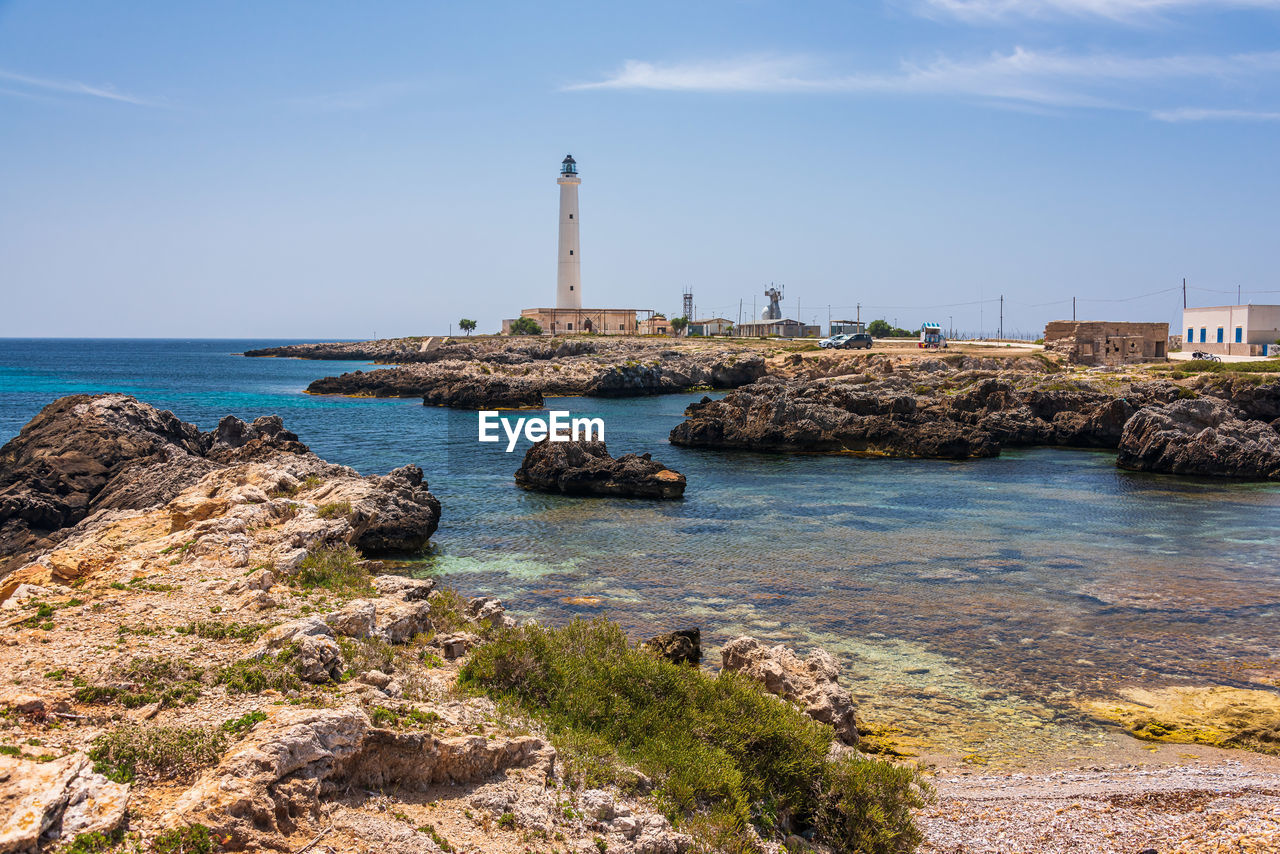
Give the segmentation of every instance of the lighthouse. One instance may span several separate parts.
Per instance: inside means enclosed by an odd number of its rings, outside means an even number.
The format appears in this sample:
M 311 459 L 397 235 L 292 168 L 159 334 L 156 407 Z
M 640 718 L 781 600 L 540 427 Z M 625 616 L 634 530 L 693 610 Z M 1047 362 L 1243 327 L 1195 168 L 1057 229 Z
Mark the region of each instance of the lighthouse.
M 581 286 L 580 263 L 578 188 L 580 183 L 576 162 L 571 155 L 567 155 L 562 162 L 558 183 L 560 188 L 557 292 L 556 309 L 581 310 Z

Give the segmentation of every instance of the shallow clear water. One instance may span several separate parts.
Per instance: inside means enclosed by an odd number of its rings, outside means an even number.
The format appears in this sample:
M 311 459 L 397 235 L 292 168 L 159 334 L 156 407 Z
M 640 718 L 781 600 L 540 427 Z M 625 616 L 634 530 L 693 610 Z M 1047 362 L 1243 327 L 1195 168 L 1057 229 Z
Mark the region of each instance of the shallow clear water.
M 235 352 L 279 341 L 0 341 L 0 441 L 7 440 L 50 399 L 72 392 L 125 391 L 209 429 L 226 413 L 249 418 L 275 413 L 322 457 L 374 474 L 417 461 L 445 508 L 433 551 L 409 564 L 412 571 L 440 573 L 468 592 L 501 595 L 519 615 L 550 622 L 605 612 L 639 635 L 682 626 L 699 625 L 710 650 L 738 632 L 806 647 L 819 643 L 842 656 L 865 717 L 899 725 L 905 742 L 999 758 L 1035 751 L 1087 747 L 1102 737 L 1079 717 L 1072 700 L 1129 682 L 1246 684 L 1276 672 L 1274 619 L 1280 614 L 1280 487 L 1144 475 L 1118 471 L 1111 453 L 1039 449 L 968 463 L 708 452 L 670 447 L 665 438 L 695 394 L 624 400 L 559 399 L 549 406 L 603 416 L 611 452 L 647 452 L 688 476 L 687 498 L 679 502 L 573 499 L 521 491 L 512 482 L 520 457 L 475 442 L 475 414 L 423 407 L 417 401 L 309 397 L 301 391 L 311 379 L 368 365 L 238 357 Z

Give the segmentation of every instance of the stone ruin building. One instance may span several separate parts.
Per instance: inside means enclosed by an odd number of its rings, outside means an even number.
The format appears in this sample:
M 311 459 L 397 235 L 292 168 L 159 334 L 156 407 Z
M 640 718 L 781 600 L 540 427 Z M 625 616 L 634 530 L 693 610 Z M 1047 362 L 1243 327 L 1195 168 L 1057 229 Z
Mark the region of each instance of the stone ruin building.
M 1055 321 L 1046 325 L 1044 338 L 1045 352 L 1062 355 L 1069 364 L 1108 366 L 1165 361 L 1167 357 L 1168 337 L 1168 323 L 1141 322 L 1071 321 Z

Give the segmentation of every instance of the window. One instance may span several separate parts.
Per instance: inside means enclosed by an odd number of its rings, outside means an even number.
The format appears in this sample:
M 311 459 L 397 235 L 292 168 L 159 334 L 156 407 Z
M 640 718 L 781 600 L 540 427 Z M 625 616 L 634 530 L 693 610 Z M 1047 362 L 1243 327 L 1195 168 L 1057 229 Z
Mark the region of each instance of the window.
M 1186 339 L 1187 343 L 1194 343 L 1194 328 L 1187 328 L 1187 334 Z
M 574 251 L 573 250 L 569 250 L 569 255 L 572 256 L 574 255 Z
M 571 212 L 568 216 L 568 217 L 570 220 L 574 219 L 574 216 Z
M 1204 327 L 1201 327 L 1200 332 L 1200 343 L 1205 343 L 1207 340 L 1206 334 L 1208 330 Z
M 1235 343 L 1243 343 L 1243 328 L 1238 326 L 1235 329 L 1235 337 L 1234 339 Z
M 574 290 L 574 286 L 570 285 L 569 288 L 570 291 L 572 291 Z
M 573 327 L 573 326 L 572 322 L 568 322 L 570 323 L 567 323 L 567 329 L 572 331 Z
M 1224 343 L 1224 327 L 1218 327 L 1217 330 L 1216 343 Z

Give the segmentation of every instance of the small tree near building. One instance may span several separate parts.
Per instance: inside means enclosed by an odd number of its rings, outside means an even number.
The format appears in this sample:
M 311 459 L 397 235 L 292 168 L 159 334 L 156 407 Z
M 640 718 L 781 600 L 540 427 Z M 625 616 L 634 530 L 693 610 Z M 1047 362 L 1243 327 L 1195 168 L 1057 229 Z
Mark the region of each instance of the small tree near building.
M 470 335 L 470 333 L 476 329 L 477 325 L 476 320 L 465 318 L 460 319 L 458 324 L 460 329 Z
M 678 335 L 682 335 L 689 325 L 689 318 L 682 316 L 670 319 L 670 325 L 673 331 Z
M 542 328 L 538 322 L 532 318 L 523 316 L 512 321 L 510 328 L 510 334 L 515 335 L 541 335 L 543 332 Z

